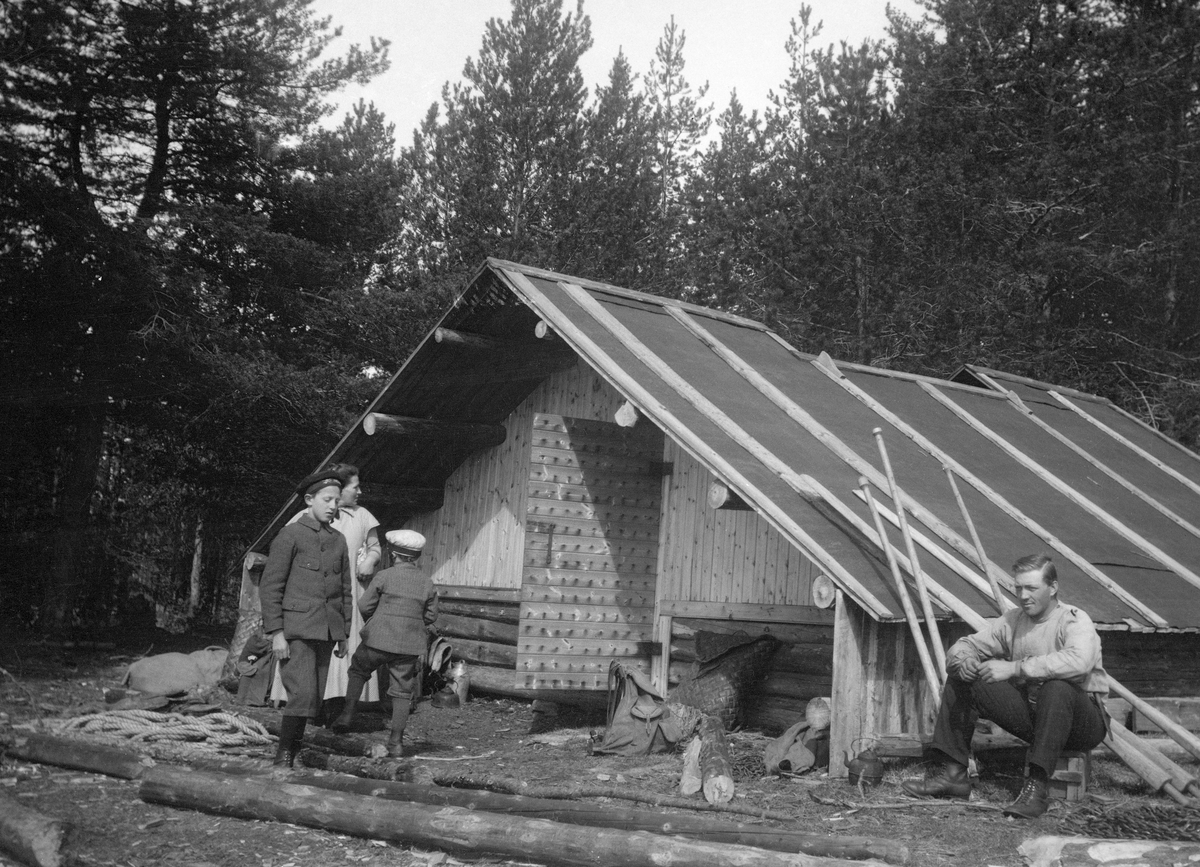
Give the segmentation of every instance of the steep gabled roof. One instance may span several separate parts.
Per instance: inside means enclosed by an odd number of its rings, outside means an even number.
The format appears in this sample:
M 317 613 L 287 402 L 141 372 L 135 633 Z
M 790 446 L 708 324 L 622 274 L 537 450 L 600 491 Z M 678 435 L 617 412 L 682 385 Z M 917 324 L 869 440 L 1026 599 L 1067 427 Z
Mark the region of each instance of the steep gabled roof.
M 1185 519 L 1200 507 L 1200 458 L 1099 398 L 968 365 L 950 382 L 799 354 L 759 323 L 713 310 L 498 260 L 489 260 L 434 333 L 423 342 L 328 458 L 359 464 L 368 489 L 394 490 L 392 519 L 413 513 L 400 489 L 437 491 L 470 450 L 470 436 L 367 436 L 361 423 L 372 413 L 491 426 L 503 420 L 553 368 L 580 358 L 764 517 L 877 619 L 898 620 L 903 613 L 859 479 L 865 476 L 903 568 L 909 570 L 878 442 L 882 439 L 910 515 L 918 560 L 942 611 L 991 615 L 997 610 L 964 514 L 970 515 L 996 583 L 1011 589 L 1006 566 L 1020 555 L 1048 550 L 1055 556 L 1066 597 L 1112 628 L 1200 628 L 1200 530 Z M 477 334 L 496 341 L 482 352 L 464 352 L 449 335 Z M 260 546 L 296 508 L 293 499 L 255 544 Z M 534 336 L 540 322 L 549 327 L 550 340 Z

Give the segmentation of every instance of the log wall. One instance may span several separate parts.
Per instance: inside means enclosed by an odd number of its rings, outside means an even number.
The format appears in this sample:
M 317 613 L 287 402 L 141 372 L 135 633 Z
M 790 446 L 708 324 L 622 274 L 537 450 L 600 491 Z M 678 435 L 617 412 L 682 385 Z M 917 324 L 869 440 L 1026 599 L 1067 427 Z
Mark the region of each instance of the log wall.
M 610 421 L 624 398 L 583 363 L 549 377 L 503 422 L 507 433 L 503 444 L 473 454 L 447 480 L 442 508 L 410 519 L 405 526 L 426 535 L 427 543 L 422 563 L 431 571 L 435 584 L 516 589 L 521 588 L 523 555 L 526 547 L 525 528 L 534 413 L 539 412 Z
M 664 449 L 664 461 L 674 464 L 664 504 L 659 582 L 659 598 L 672 600 L 795 605 L 813 605 L 812 583 L 820 571 L 765 520 L 753 511 L 711 509 L 706 498 L 715 476 L 670 439 Z

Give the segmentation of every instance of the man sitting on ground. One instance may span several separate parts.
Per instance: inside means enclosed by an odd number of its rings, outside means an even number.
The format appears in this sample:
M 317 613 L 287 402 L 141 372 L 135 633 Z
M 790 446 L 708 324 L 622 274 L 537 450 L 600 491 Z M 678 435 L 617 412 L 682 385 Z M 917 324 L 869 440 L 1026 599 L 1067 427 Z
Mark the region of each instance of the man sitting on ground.
M 1027 776 L 1018 797 L 1003 812 L 1010 817 L 1034 818 L 1047 811 L 1049 779 L 1063 750 L 1091 750 L 1107 735 L 1107 717 L 1102 704 L 1108 692 L 1108 679 L 1102 664 L 1100 638 L 1088 614 L 1060 601 L 1056 568 L 1047 555 L 1032 555 L 1019 559 L 1013 567 L 1018 607 L 991 621 L 985 628 L 954 643 L 946 656 L 947 675 L 931 748 L 934 761 L 923 780 L 903 781 L 904 791 L 917 796 L 967 799 L 972 788 L 967 772 L 971 738 L 980 715 L 1031 744 Z

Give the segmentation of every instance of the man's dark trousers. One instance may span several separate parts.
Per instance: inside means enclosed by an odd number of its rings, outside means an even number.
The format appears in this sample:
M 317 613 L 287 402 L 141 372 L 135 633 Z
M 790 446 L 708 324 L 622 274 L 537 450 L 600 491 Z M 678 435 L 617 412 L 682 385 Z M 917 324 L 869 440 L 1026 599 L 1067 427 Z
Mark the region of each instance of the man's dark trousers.
M 969 748 L 976 721 L 981 717 L 992 721 L 1006 731 L 1030 743 L 1029 764 L 1041 767 L 1049 775 L 1054 772 L 1060 754 L 1065 750 L 1091 750 L 1106 737 L 1107 720 L 1099 705 L 1077 684 L 1061 680 L 1044 681 L 1037 685 L 1015 684 L 1009 681 L 986 684 L 979 681 L 969 683 L 951 675 L 947 680 L 931 746 L 962 766 L 968 764 Z

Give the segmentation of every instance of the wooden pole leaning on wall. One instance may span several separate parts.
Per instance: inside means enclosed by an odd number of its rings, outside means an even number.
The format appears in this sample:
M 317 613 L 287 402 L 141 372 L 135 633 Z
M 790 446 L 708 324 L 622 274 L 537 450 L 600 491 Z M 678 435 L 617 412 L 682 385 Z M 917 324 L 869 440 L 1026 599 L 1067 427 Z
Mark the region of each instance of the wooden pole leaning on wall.
M 1171 773 L 1147 754 L 1148 747 L 1116 720 L 1110 720 L 1110 734 L 1103 742 L 1133 770 L 1156 792 L 1163 792 L 1180 804 L 1188 804 L 1192 802 L 1172 782 Z
M 1110 677 L 1109 682 L 1110 690 L 1129 703 L 1149 720 L 1157 725 L 1183 748 L 1194 756 L 1200 759 L 1200 738 L 1134 694 L 1126 687 Z
M 877 427 L 872 430 L 879 449 L 909 560 L 933 650 L 939 672 L 939 680 L 945 676 L 946 657 L 924 574 L 920 568 L 912 535 L 909 529 L 903 501 L 883 438 L 882 428 Z
M 864 476 L 859 478 L 859 486 L 863 492 L 880 537 L 880 541 L 899 596 L 907 623 L 914 641 L 924 674 L 934 698 L 935 707 L 940 704 L 942 684 L 932 660 L 894 551 L 886 532 L 886 529 L 871 491 L 869 480 Z
M 1110 729 L 1110 735 L 1120 737 L 1128 741 L 1170 775 L 1172 785 L 1176 787 L 1180 792 L 1194 797 L 1200 793 L 1200 782 L 1195 775 L 1174 761 L 1152 745 L 1142 740 L 1122 725 L 1115 729 Z
M 992 592 L 993 600 L 998 612 L 1002 615 L 1006 609 L 1003 596 L 997 580 L 987 567 L 988 561 L 976 527 L 970 515 L 955 478 L 952 468 L 943 462 L 943 468 L 946 474 L 953 493 L 967 527 L 978 557 L 978 562 L 981 570 L 989 582 Z

